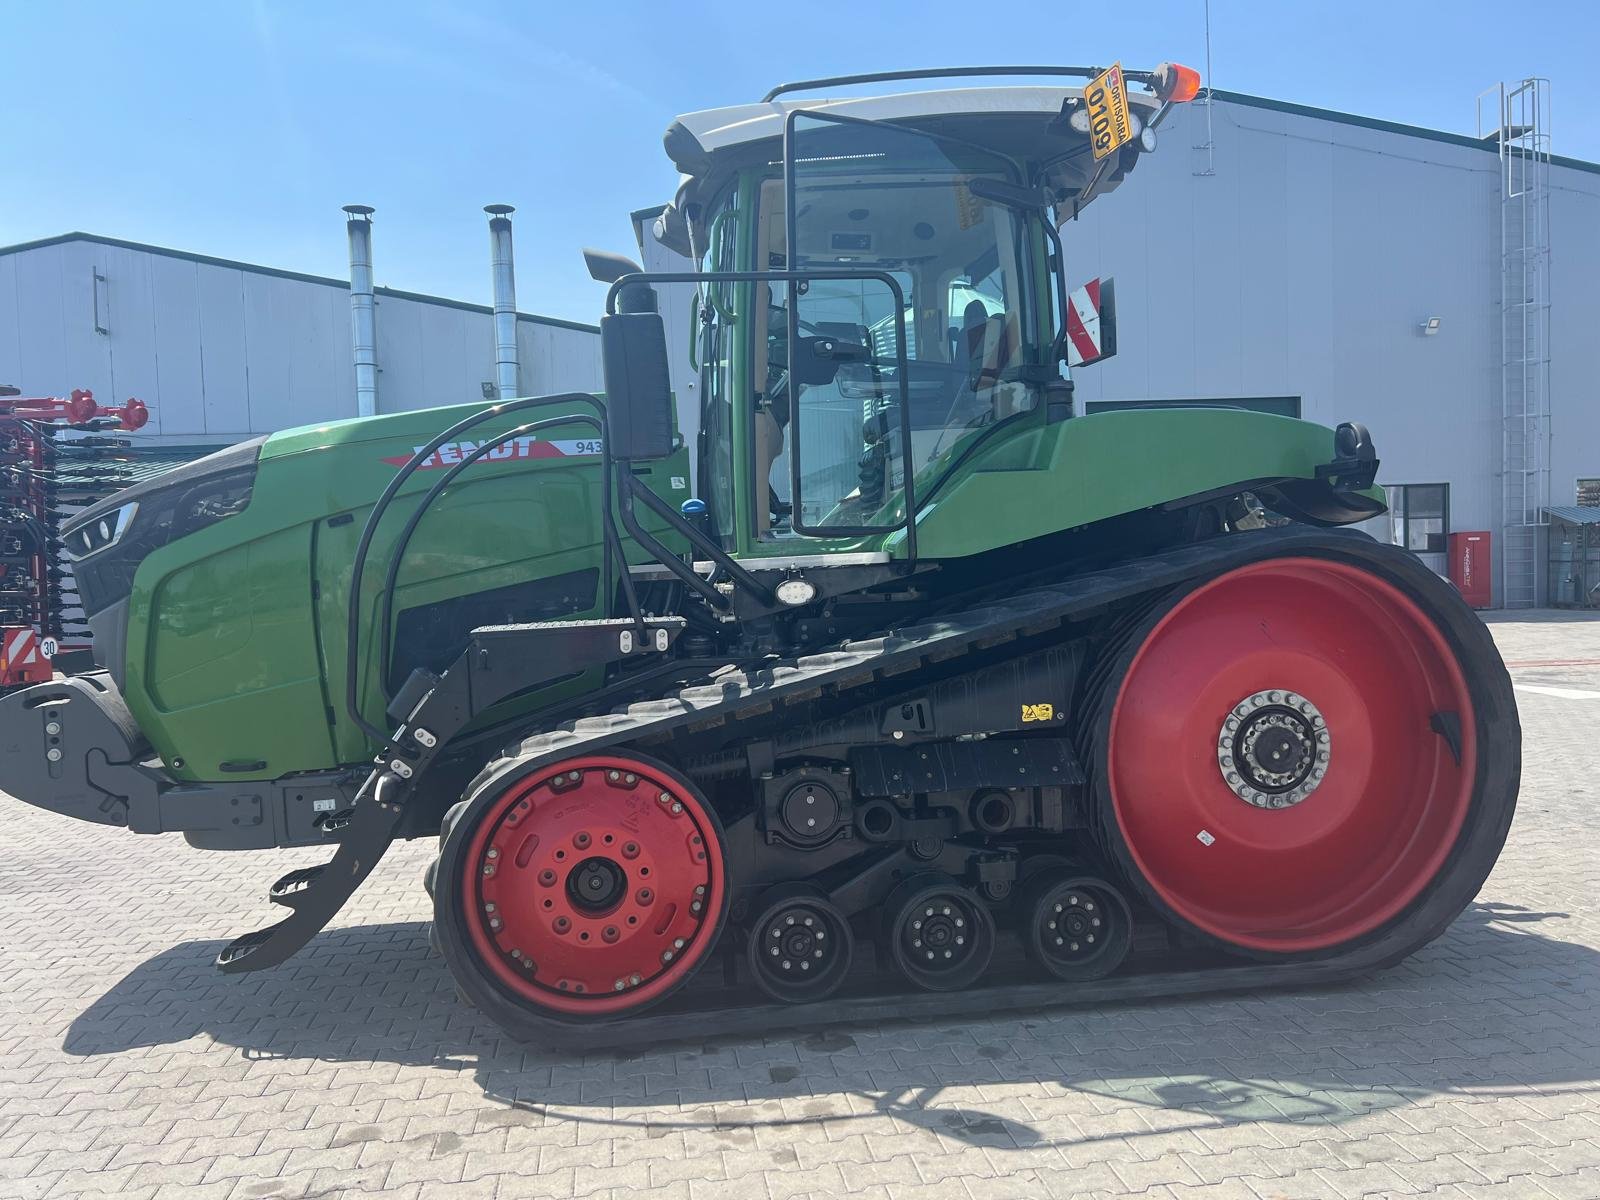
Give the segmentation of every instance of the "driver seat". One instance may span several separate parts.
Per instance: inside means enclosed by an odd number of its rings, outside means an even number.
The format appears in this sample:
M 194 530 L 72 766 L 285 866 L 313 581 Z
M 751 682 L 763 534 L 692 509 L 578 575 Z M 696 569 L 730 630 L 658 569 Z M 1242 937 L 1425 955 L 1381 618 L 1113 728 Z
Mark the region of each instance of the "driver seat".
M 997 391 L 1003 371 L 1012 357 L 1012 340 L 1009 320 L 1004 313 L 989 315 L 982 301 L 974 300 L 968 303 L 963 314 L 963 343 L 967 360 L 969 382 L 974 394 L 996 407 L 995 418 L 1010 414 L 998 409 L 1011 406 Z

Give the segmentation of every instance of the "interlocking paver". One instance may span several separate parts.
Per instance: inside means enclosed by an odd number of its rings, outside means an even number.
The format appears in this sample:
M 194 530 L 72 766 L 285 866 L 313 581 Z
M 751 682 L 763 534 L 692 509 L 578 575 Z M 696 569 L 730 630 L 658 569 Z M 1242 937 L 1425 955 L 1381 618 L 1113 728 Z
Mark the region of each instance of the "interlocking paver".
M 214 1200 L 326 1197 L 654 1200 L 990 1200 L 1128 1195 L 1157 1200 L 1401 1196 L 1597 1200 L 1600 1190 L 1600 835 L 1591 818 L 1593 780 L 1600 777 L 1600 703 L 1518 693 L 1527 740 L 1521 807 L 1504 856 L 1480 897 L 1444 937 L 1400 968 L 1342 988 L 1016 1015 L 968 1024 L 901 1022 L 612 1055 L 519 1047 L 463 1006 L 426 940 L 427 898 L 415 884 L 430 846 L 398 845 L 330 930 L 278 972 L 222 978 L 209 965 L 220 941 L 259 920 L 265 883 L 318 854 L 206 855 L 182 844 L 67 823 L 0 797 L 7 837 L 0 861 L 0 1199 L 82 1200 L 96 1195 Z M 1510 660 L 1600 660 L 1600 622 L 1530 613 L 1490 624 Z M 1538 683 L 1600 688 L 1600 667 L 1526 667 Z

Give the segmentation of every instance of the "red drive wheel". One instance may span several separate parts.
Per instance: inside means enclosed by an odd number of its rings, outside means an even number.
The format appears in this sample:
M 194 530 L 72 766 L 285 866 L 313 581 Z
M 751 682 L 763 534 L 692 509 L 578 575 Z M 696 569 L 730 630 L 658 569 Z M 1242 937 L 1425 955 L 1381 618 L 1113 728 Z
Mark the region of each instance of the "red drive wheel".
M 1271 954 L 1327 951 L 1360 938 L 1404 913 L 1440 874 L 1472 805 L 1479 747 L 1472 697 L 1458 656 L 1428 613 L 1406 591 L 1352 563 L 1316 558 L 1280 558 L 1239 567 L 1195 588 L 1158 615 L 1132 653 L 1111 707 L 1099 796 L 1101 833 L 1148 897 L 1171 916 L 1233 947 Z
M 661 764 L 635 757 L 600 755 L 572 759 L 515 781 L 483 808 L 465 834 L 464 854 L 444 856 L 460 866 L 455 895 L 460 905 L 458 920 L 476 967 L 520 1007 L 564 1019 L 613 1016 L 645 1007 L 682 983 L 702 961 L 715 941 L 727 902 L 722 832 L 714 812 L 688 780 Z

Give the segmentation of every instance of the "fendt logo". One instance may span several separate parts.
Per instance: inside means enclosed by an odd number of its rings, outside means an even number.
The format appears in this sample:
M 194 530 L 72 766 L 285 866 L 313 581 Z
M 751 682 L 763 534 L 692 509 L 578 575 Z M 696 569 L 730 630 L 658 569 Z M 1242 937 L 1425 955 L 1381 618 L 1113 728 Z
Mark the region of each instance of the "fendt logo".
M 602 439 L 541 440 L 527 435 L 507 440 L 478 458 L 479 463 L 542 458 L 598 456 L 602 453 Z M 419 465 L 418 470 L 444 469 L 460 463 L 485 443 L 466 440 L 445 443 Z M 411 454 L 386 457 L 381 461 L 396 467 L 403 467 L 424 446 L 416 446 Z

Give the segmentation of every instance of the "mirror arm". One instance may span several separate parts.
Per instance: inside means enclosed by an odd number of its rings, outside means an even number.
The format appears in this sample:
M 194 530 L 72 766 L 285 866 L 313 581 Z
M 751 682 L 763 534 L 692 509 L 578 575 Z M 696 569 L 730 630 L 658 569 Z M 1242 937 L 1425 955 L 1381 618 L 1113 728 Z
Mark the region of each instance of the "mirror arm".
M 706 601 L 714 609 L 726 611 L 730 600 L 643 528 L 634 509 L 635 490 L 640 487 L 633 477 L 629 460 L 619 460 L 620 517 L 626 532 L 661 565 L 666 568 Z
M 717 566 L 726 571 L 736 584 L 746 589 L 764 605 L 775 605 L 775 598 L 770 590 L 735 560 L 728 556 L 722 548 L 702 531 L 687 521 L 668 504 L 647 487 L 638 483 L 628 471 L 623 477 L 630 491 L 677 530 L 685 535 L 692 545 L 705 552 Z

